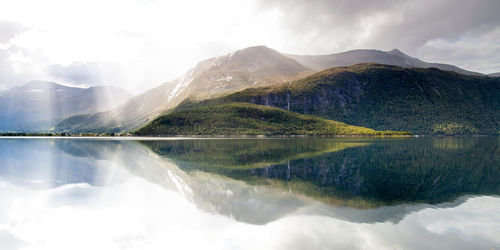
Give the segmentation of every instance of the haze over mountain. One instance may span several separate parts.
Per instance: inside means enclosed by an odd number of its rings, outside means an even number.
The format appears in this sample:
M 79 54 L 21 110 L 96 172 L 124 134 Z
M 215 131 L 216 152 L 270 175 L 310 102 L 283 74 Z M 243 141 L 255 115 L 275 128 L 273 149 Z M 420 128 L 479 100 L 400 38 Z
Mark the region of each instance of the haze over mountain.
M 259 87 L 283 83 L 301 78 L 323 69 L 343 65 L 349 65 L 357 63 L 371 62 L 408 67 L 434 67 L 466 74 L 480 74 L 461 69 L 452 65 L 427 63 L 408 56 L 398 50 L 386 52 L 374 50 L 355 50 L 337 54 L 314 56 L 304 56 L 284 54 L 263 46 L 255 46 L 233 52 L 219 57 L 208 59 L 199 63 L 179 78 L 161 85 L 133 98 L 116 109 L 101 113 L 80 115 L 66 119 L 57 126 L 57 130 L 84 132 L 103 132 L 132 130 L 173 109 L 186 98 L 197 100 L 212 98 L 251 87 Z
M 488 74 L 488 76 L 493 77 L 500 77 L 500 72 L 496 72 L 498 73 L 494 73 Z
M 63 119 L 72 115 L 107 110 L 117 106 L 130 98 L 131 94 L 119 88 L 104 86 L 85 88 L 69 87 L 52 82 L 36 81 L 32 81 L 23 86 L 13 88 L 4 92 L 0 93 L 0 106 L 3 110 L 0 114 L 0 131 L 5 132 L 34 132 L 47 131 Z

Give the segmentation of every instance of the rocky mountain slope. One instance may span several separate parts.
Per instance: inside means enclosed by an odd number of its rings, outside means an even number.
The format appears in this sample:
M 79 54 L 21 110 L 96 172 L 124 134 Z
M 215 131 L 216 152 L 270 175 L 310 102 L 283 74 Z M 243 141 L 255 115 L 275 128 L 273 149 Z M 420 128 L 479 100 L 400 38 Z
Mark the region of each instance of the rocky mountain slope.
M 209 59 L 199 63 L 179 78 L 161 85 L 133 98 L 123 105 L 111 111 L 94 114 L 90 114 L 71 117 L 58 125 L 58 130 L 69 131 L 115 131 L 132 130 L 155 118 L 164 112 L 175 107 L 182 101 L 188 97 L 195 99 L 204 99 L 221 95 L 250 87 L 256 87 L 285 82 L 300 78 L 311 73 L 312 71 L 294 60 L 284 56 L 278 52 L 263 46 L 258 46 L 239 50 L 223 56 Z

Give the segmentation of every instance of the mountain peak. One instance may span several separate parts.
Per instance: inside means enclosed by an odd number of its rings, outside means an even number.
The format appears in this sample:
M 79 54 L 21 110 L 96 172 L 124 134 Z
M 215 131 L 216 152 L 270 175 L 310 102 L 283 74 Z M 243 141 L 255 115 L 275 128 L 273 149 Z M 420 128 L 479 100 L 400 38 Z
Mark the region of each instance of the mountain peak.
M 276 51 L 264 45 L 256 45 L 258 46 L 253 46 L 238 50 L 239 51 Z
M 265 46 L 261 45 L 257 46 L 254 46 L 234 51 L 226 55 L 226 56 L 231 58 L 237 56 L 250 57 L 254 58 L 258 57 L 275 56 L 276 56 L 281 54 L 277 51 Z
M 390 51 L 388 53 L 399 56 L 407 56 L 407 55 L 398 49 L 396 48 L 395 48 Z
M 296 61 L 283 55 L 277 51 L 262 45 L 259 46 L 254 46 L 234 51 L 228 54 L 222 56 L 209 59 L 203 62 L 211 69 L 215 67 L 222 68 L 224 69 L 226 73 L 247 72 L 253 72 L 264 71 L 273 72 L 277 74 L 283 74 L 287 75 L 293 73 L 295 75 L 308 69 Z

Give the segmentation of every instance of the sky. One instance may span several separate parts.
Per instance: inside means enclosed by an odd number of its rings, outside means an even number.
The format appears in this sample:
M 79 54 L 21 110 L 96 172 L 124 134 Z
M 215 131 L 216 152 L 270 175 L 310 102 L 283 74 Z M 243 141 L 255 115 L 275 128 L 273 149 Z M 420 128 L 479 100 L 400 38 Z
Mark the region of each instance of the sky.
M 0 91 L 34 80 L 46 80 L 76 86 L 110 85 L 123 88 L 135 94 L 176 78 L 203 59 L 217 56 L 250 46 L 264 45 L 282 52 L 300 54 L 329 54 L 355 49 L 372 49 L 389 50 L 397 48 L 410 55 L 431 62 L 450 63 L 469 70 L 485 73 L 500 72 L 500 1 L 496 0 L 421 0 L 417 1 L 401 0 L 291 0 L 287 1 L 269 0 L 186 0 L 180 1 L 140 0 L 0 0 Z

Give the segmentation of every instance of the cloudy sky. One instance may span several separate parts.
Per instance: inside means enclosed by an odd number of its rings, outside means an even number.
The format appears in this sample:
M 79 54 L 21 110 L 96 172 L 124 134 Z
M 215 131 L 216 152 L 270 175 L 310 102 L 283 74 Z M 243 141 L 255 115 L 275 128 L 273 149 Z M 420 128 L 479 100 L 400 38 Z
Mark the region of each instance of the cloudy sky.
M 113 85 L 138 93 L 177 77 L 200 60 L 227 53 L 233 50 L 256 45 L 264 45 L 283 52 L 301 54 L 326 54 L 361 48 L 388 50 L 398 48 L 408 54 L 430 62 L 451 63 L 469 70 L 485 73 L 500 72 L 500 0 L 421 0 L 417 1 L 395 0 L 291 0 L 287 1 L 269 0 L 186 0 L 180 1 L 140 0 L 0 0 L 0 91 L 34 79 L 55 81 L 67 84 L 84 86 L 97 85 Z

